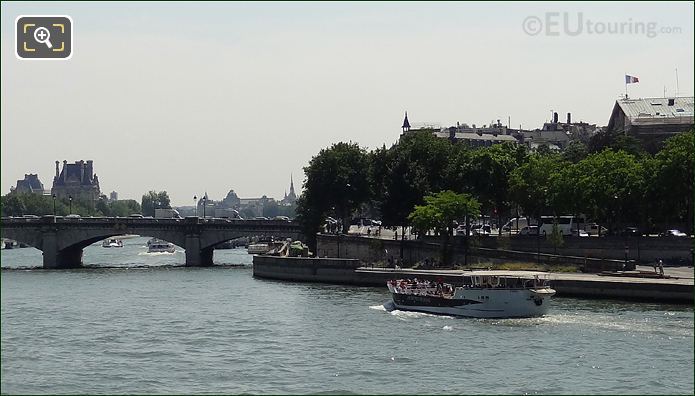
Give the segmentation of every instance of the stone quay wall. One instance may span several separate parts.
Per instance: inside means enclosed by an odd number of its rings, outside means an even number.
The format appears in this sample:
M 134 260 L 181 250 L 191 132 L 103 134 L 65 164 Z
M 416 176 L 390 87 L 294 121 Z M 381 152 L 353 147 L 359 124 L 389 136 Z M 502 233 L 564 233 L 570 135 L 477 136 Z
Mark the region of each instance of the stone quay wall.
M 691 238 L 622 237 L 582 238 L 564 238 L 562 246 L 556 247 L 545 238 L 515 236 L 517 237 L 485 237 L 471 238 L 468 253 L 468 265 L 511 261 L 524 262 L 536 262 L 540 259 L 543 264 L 572 264 L 584 266 L 586 271 L 592 272 L 606 270 L 622 269 L 627 251 L 628 268 L 637 263 L 650 263 L 662 258 L 665 264 L 692 265 L 692 254 L 693 242 Z M 438 238 L 428 237 L 417 240 L 394 240 L 342 235 L 321 234 L 317 236 L 317 254 L 321 257 L 352 258 L 360 260 L 366 264 L 402 257 L 410 264 L 430 259 L 436 259 L 442 254 Z M 451 241 L 452 245 L 452 259 L 454 263 L 463 263 L 465 253 L 464 238 L 455 236 Z

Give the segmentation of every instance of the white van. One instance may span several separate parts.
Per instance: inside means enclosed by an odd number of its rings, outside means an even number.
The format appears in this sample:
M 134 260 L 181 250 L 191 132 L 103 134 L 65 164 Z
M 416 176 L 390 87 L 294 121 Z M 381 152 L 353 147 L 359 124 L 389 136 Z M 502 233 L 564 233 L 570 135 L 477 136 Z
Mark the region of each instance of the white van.
M 575 232 L 577 228 L 584 229 L 586 224 L 586 221 L 584 217 L 566 216 L 560 216 L 556 218 L 552 216 L 541 216 L 541 225 L 539 231 L 541 235 L 548 235 L 552 234 L 554 224 L 557 224 L 558 229 L 563 235 L 568 236 Z
M 521 217 L 519 218 L 513 218 L 506 223 L 502 228 L 502 233 L 509 233 L 510 231 L 513 233 L 517 233 L 523 228 L 529 226 L 529 220 L 525 217 Z

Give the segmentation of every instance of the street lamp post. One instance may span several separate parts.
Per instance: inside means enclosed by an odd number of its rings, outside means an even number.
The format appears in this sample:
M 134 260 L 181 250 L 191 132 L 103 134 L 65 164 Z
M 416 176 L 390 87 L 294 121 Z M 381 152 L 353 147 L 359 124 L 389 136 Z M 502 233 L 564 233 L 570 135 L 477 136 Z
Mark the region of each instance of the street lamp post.
M 72 201 L 73 199 L 71 195 L 69 195 L 69 214 L 72 214 Z
M 52 193 L 53 203 L 53 214 L 54 220 L 55 222 L 56 214 L 56 199 L 57 197 L 55 193 L 53 195 Z
M 540 266 L 541 261 L 540 256 L 540 234 L 542 223 L 542 213 L 545 206 L 545 201 L 547 198 L 547 188 L 543 188 L 543 195 L 542 200 L 539 204 L 538 213 L 537 224 L 537 239 L 536 237 L 537 245 L 537 262 Z
M 197 196 L 194 195 L 193 199 L 194 199 L 195 212 L 195 216 L 198 217 L 197 206 L 198 206 L 197 203 Z
M 207 196 L 204 196 L 203 199 L 203 217 L 205 220 L 206 216 L 206 210 L 207 200 Z

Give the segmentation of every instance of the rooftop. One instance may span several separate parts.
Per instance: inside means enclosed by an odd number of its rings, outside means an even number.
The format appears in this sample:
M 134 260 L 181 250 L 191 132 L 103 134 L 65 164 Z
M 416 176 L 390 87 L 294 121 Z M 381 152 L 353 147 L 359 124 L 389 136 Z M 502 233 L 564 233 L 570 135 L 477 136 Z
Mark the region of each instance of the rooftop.
M 665 123 L 692 123 L 694 112 L 694 97 L 676 97 L 674 98 L 650 98 L 628 99 L 621 99 L 617 100 L 616 104 L 631 121 L 632 124 L 638 125 L 641 123 L 651 123 L 658 121 Z

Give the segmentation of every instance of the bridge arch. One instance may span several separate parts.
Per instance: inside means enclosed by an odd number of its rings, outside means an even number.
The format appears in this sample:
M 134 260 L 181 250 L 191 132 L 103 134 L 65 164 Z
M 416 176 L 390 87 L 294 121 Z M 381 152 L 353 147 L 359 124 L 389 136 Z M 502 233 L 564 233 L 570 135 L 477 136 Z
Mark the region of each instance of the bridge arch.
M 96 242 L 116 235 L 133 234 L 155 237 L 172 243 L 185 249 L 187 266 L 211 266 L 214 246 L 222 242 L 240 237 L 261 235 L 298 238 L 301 230 L 297 224 L 283 221 L 255 221 L 189 218 L 184 219 L 100 218 L 87 218 L 73 219 L 45 216 L 41 219 L 23 218 L 3 218 L 0 230 L 2 237 L 14 239 L 42 250 L 44 268 L 69 268 L 81 266 L 83 249 Z

